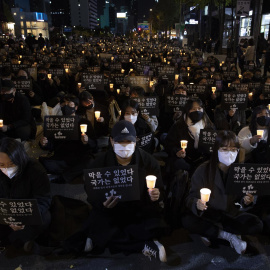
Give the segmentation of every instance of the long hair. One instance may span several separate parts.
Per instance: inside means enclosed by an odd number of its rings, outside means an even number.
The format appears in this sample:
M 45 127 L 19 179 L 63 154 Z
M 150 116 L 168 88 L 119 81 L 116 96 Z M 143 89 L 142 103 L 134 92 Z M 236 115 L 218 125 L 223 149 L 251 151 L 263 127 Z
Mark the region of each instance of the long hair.
M 215 182 L 215 177 L 218 163 L 219 163 L 218 155 L 218 151 L 220 147 L 225 147 L 230 145 L 234 145 L 235 147 L 239 148 L 240 146 L 238 139 L 235 133 L 231 131 L 223 130 L 225 131 L 219 131 L 217 134 L 214 146 L 213 147 L 213 151 L 208 164 L 208 168 L 206 171 L 207 175 L 206 176 L 206 187 L 208 187 L 212 190 Z
M 8 137 L 0 140 L 0 152 L 5 153 L 16 166 L 18 166 L 18 170 L 17 175 L 18 175 L 22 174 L 29 160 L 29 158 L 22 144 L 16 140 L 12 138 L 8 138 Z
M 252 115 L 251 116 L 251 120 L 249 126 L 250 132 L 251 130 L 252 136 L 253 136 L 257 134 L 257 114 L 260 114 L 263 110 L 267 110 L 265 111 L 269 112 L 268 108 L 266 106 L 262 105 L 259 106 L 253 109 Z
M 136 110 L 138 113 L 138 118 L 141 114 L 141 112 L 140 107 L 138 102 L 132 99 L 129 99 L 125 101 L 122 107 L 121 115 L 120 120 L 124 120 L 124 116 L 127 108 L 130 107 L 136 109 Z

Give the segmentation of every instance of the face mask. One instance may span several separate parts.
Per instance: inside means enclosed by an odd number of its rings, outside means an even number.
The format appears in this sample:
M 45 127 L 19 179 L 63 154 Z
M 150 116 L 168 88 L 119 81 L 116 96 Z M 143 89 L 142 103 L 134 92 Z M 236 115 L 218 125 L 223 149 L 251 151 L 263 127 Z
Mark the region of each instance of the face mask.
M 66 105 L 62 107 L 61 106 L 61 110 L 63 114 L 63 115 L 68 116 L 73 115 L 71 114 L 75 113 L 75 107 L 71 107 L 67 105 Z
M 14 98 L 14 97 L 13 93 L 9 93 L 11 94 L 5 94 L 1 95 L 1 97 L 3 101 L 7 101 L 13 98 Z
M 125 120 L 130 122 L 134 125 L 136 123 L 137 119 L 138 116 L 136 115 L 125 115 L 124 118 Z
M 94 104 L 91 104 L 85 107 L 88 109 L 92 109 L 94 106 Z
M 128 158 L 133 155 L 133 154 L 135 150 L 135 144 L 133 143 L 128 144 L 125 146 L 120 145 L 122 144 L 116 143 L 114 145 L 114 150 L 115 154 L 121 157 L 122 158 Z
M 44 73 L 39 73 L 38 76 L 40 79 L 45 79 L 46 78 L 46 74 Z
M 3 173 L 11 179 L 12 178 L 15 176 L 18 169 L 18 166 L 14 166 L 16 167 L 4 168 L 0 168 Z
M 230 165 L 235 162 L 238 152 L 226 151 L 224 152 L 218 151 L 218 157 L 220 162 L 227 166 L 231 166 Z
M 190 113 L 189 112 L 189 117 L 194 125 L 196 123 L 198 122 L 202 119 L 203 115 L 203 112 L 199 111 L 195 111 Z
M 260 116 L 262 117 L 258 117 L 257 120 L 257 124 L 261 126 L 268 126 L 270 122 L 270 117 L 264 116 Z

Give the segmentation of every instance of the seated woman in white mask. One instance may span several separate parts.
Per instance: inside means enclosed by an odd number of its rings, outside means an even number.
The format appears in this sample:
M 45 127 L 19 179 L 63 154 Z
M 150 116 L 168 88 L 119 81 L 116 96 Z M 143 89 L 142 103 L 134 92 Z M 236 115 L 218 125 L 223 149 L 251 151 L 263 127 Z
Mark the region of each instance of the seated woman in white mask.
M 150 127 L 146 121 L 141 115 L 141 113 L 139 105 L 137 101 L 130 99 L 124 103 L 122 108 L 120 120 L 125 120 L 131 122 L 134 126 L 136 130 L 138 146 L 149 153 L 153 153 L 155 146 L 154 137 Z M 150 135 L 152 134 L 151 140 L 149 140 L 149 142 L 143 146 L 141 146 L 140 142 L 142 138 L 146 135 Z
M 263 227 L 262 221 L 256 216 L 239 210 L 239 202 L 244 206 L 250 204 L 250 198 L 249 194 L 243 197 L 239 197 L 226 193 L 226 183 L 231 179 L 227 179 L 229 167 L 235 162 L 239 151 L 239 144 L 236 135 L 230 131 L 221 131 L 217 134 L 210 161 L 206 162 L 197 168 L 192 177 L 191 182 L 191 187 L 186 202 L 188 211 L 182 218 L 182 225 L 192 233 L 200 235 L 205 245 L 210 246 L 212 240 L 221 239 L 229 241 L 232 247 L 239 254 L 243 254 L 247 247 L 247 243 L 241 240 L 241 235 L 257 234 L 261 232 Z M 207 198 L 203 201 L 199 191 L 204 188 L 210 189 L 211 193 L 210 198 Z M 238 201 L 238 207 L 236 204 Z
M 214 129 L 214 126 L 205 112 L 203 108 L 202 101 L 199 99 L 189 99 L 185 105 L 183 113 L 181 117 L 170 129 L 168 134 L 166 138 L 165 149 L 169 156 L 168 162 L 171 167 L 171 174 L 180 170 L 192 170 L 192 168 L 196 168 L 198 165 L 204 161 L 202 154 L 198 149 L 199 137 L 201 129 Z M 184 140 L 188 141 L 187 149 L 182 149 L 180 140 Z

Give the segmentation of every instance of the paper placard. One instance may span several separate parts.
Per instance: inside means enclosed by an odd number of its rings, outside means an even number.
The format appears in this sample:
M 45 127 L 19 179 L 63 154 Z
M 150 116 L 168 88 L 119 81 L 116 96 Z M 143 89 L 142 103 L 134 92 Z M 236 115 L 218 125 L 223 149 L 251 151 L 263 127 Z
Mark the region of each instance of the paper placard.
M 104 90 L 104 75 L 102 74 L 92 74 L 84 72 L 82 74 L 82 82 L 84 86 L 87 90 Z
M 91 201 L 100 201 L 104 202 L 111 196 L 118 197 L 122 201 L 134 201 L 140 199 L 139 180 L 138 175 L 138 170 L 137 166 L 114 166 L 116 167 L 99 168 L 84 170 L 85 184 L 85 189 L 88 196 Z
M 226 188 L 227 194 L 235 194 L 244 196 L 248 193 L 253 195 L 270 195 L 270 168 L 269 164 L 232 164 L 229 170 L 227 184 Z
M 189 97 L 182 95 L 167 95 L 165 101 L 165 112 L 167 113 L 180 112 L 182 110 L 186 103 L 189 98 Z
M 32 90 L 32 80 L 13 80 L 13 82 L 17 91 L 23 94 L 27 93 Z
M 206 129 L 202 129 L 201 131 L 200 129 L 199 142 L 199 150 L 203 152 L 208 154 L 213 152 L 213 147 L 215 143 L 215 140 L 217 135 L 217 131 Z
M 237 91 L 248 91 L 249 89 L 249 84 L 247 83 L 239 83 L 241 84 L 236 83 L 232 83 L 230 87 L 231 88 L 233 88 Z
M 37 200 L 33 199 L 0 199 L 0 224 L 9 225 L 13 224 L 18 226 L 25 225 L 41 225 L 42 221 L 41 217 L 37 203 Z
M 154 97 L 149 97 L 135 98 L 131 98 L 138 102 L 140 106 L 141 112 L 143 114 L 149 115 L 151 117 L 152 115 L 159 116 L 159 98 L 156 96 L 152 96 Z
M 140 136 L 137 137 L 136 144 L 138 147 L 142 148 L 152 143 L 153 137 L 153 133 L 150 133 Z
M 243 92 L 239 91 L 241 92 L 228 92 L 222 93 L 221 108 L 225 110 L 236 109 L 240 110 L 244 110 L 247 108 L 248 98 L 248 93 Z
M 48 138 L 52 138 L 56 140 L 78 140 L 79 138 L 79 132 L 78 121 L 77 117 L 73 116 L 45 116 L 44 121 L 44 136 Z

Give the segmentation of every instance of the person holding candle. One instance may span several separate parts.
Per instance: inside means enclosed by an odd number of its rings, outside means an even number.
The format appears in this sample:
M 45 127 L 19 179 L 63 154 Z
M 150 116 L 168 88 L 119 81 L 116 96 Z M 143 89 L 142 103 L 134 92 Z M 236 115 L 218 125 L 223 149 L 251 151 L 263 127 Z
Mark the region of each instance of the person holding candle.
M 49 209 L 51 204 L 50 184 L 46 172 L 42 166 L 35 160 L 30 159 L 25 151 L 24 146 L 16 140 L 12 138 L 5 138 L 0 141 L 0 198 L 13 199 L 36 199 L 43 223 L 42 225 L 37 225 L 33 226 L 29 225 L 24 225 L 20 226 L 16 225 L 0 225 L 0 246 L 2 247 L 12 245 L 18 248 L 22 248 L 27 252 L 38 252 L 39 248 L 35 242 L 35 240 L 50 226 L 51 217 Z
M 250 198 L 248 194 L 242 198 L 228 194 L 226 191 L 226 183 L 231 179 L 227 179 L 228 172 L 230 165 L 236 161 L 240 145 L 235 134 L 230 131 L 220 131 L 217 135 L 210 160 L 197 168 L 192 177 L 191 182 L 191 187 L 186 201 L 186 205 L 188 210 L 182 219 L 182 225 L 192 233 L 201 235 L 204 243 L 209 246 L 212 240 L 221 239 L 229 241 L 232 247 L 239 254 L 243 254 L 247 247 L 247 243 L 241 239 L 241 235 L 257 234 L 262 231 L 263 225 L 259 218 L 251 214 L 243 212 L 237 207 L 235 203 L 245 206 L 250 204 Z M 201 190 L 207 188 L 207 193 Z
M 138 178 L 140 190 L 140 199 L 136 201 L 123 202 L 117 197 L 111 196 L 105 201 L 92 201 L 89 196 L 88 201 L 93 207 L 88 220 L 83 227 L 81 231 L 75 234 L 64 243 L 63 247 L 67 252 L 80 249 L 86 252 L 92 252 L 103 251 L 107 246 L 112 253 L 123 252 L 126 254 L 137 252 L 142 252 L 145 256 L 158 258 L 164 263 L 166 260 L 166 252 L 163 245 L 157 240 L 163 235 L 167 226 L 163 218 L 159 202 L 163 199 L 164 191 L 159 164 L 154 157 L 136 146 L 136 131 L 134 125 L 128 121 L 123 120 L 116 123 L 112 129 L 110 142 L 112 146 L 101 156 L 88 165 L 86 169 L 112 167 L 117 166 L 122 170 L 128 165 L 137 165 L 138 169 Z M 155 186 L 151 185 L 149 190 L 147 187 L 147 178 L 149 181 L 149 176 L 154 176 L 156 181 Z
M 165 142 L 165 149 L 169 156 L 168 164 L 170 165 L 170 170 L 172 174 L 173 174 L 181 170 L 190 170 L 197 165 L 203 162 L 203 158 L 202 154 L 198 149 L 199 138 L 200 130 L 208 128 L 214 129 L 214 126 L 204 111 L 201 99 L 189 99 L 185 105 L 183 113 L 181 117 L 170 129 Z M 180 141 L 183 140 L 188 140 L 188 146 L 185 151 L 181 148 Z
M 39 157 L 39 160 L 46 170 L 50 175 L 50 179 L 54 182 L 61 183 L 70 182 L 76 177 L 82 175 L 83 168 L 88 164 L 89 160 L 93 158 L 91 154 L 97 152 L 97 141 L 94 135 L 94 131 L 91 125 L 84 120 L 86 119 L 78 119 L 79 128 L 78 132 L 80 135 L 79 139 L 75 140 L 65 141 L 67 140 L 56 140 L 52 138 L 41 137 L 39 144 L 42 150 L 48 150 L 49 154 L 45 156 L 43 155 Z M 61 99 L 60 104 L 63 115 L 68 116 L 73 116 L 77 117 L 76 113 L 79 103 L 78 97 L 68 94 Z M 87 131 L 81 134 L 80 124 L 85 124 Z
M 242 147 L 245 151 L 245 161 L 255 163 L 265 163 L 268 154 L 267 149 L 269 144 L 268 139 L 268 135 L 270 124 L 270 113 L 267 107 L 262 105 L 255 108 L 254 109 L 251 116 L 251 120 L 249 126 L 242 128 L 238 135 L 239 141 Z M 258 130 L 264 130 L 263 135 L 258 134 Z
M 2 80 L 0 87 L 0 119 L 2 119 L 4 124 L 2 128 L 0 128 L 0 138 L 6 137 L 19 138 L 23 141 L 28 140 L 31 136 L 35 136 L 35 132 L 36 128 L 34 120 L 31 114 L 31 108 L 28 99 L 23 95 L 17 92 L 14 83 L 10 80 Z

